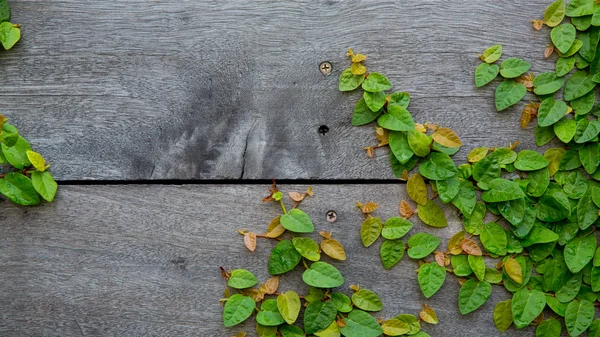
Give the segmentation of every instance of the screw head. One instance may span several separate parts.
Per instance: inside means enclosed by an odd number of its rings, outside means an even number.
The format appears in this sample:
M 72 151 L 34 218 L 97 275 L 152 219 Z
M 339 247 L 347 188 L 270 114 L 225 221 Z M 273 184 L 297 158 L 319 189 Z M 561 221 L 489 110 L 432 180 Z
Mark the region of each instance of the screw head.
M 329 75 L 332 71 L 333 68 L 331 63 L 327 61 L 324 61 L 319 65 L 319 69 L 323 75 Z
M 335 211 L 331 210 L 329 211 L 328 211 L 326 215 L 327 217 L 327 221 L 331 223 L 335 222 L 337 219 L 337 215 Z

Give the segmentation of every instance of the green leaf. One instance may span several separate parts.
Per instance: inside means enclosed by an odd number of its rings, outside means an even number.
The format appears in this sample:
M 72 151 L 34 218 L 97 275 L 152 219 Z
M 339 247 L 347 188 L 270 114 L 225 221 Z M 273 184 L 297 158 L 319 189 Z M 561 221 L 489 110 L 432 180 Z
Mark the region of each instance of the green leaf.
M 360 75 L 356 75 L 352 74 L 352 72 L 350 68 L 345 69 L 340 76 L 339 85 L 339 91 L 352 91 L 359 87 L 363 82 L 365 78 L 365 74 Z
M 431 152 L 419 166 L 419 173 L 426 178 L 430 180 L 444 180 L 449 178 L 457 174 L 457 170 L 453 160 L 447 154 L 439 152 Z
M 250 297 L 244 296 L 240 294 L 233 294 L 225 303 L 223 313 L 223 322 L 225 327 L 230 327 L 241 323 L 251 316 L 254 311 L 256 305 L 254 300 Z
M 314 334 L 314 333 L 328 328 L 331 323 L 334 322 L 337 312 L 336 306 L 330 301 L 312 301 L 306 308 L 304 315 L 304 329 L 307 334 Z
M 401 164 L 393 153 L 390 153 L 390 164 L 395 177 L 399 178 L 399 179 L 403 177 L 403 175 L 404 171 L 408 172 L 412 170 L 416 165 L 419 160 L 419 157 L 415 156 L 408 160 L 409 161 L 405 164 Z
M 566 53 L 563 53 L 557 49 L 556 51 L 559 57 L 570 57 L 576 55 L 578 51 L 582 48 L 583 44 L 584 43 L 580 40 L 576 38 L 572 45 Z
M 5 22 L 0 23 L 0 40 L 5 50 L 11 49 L 19 40 L 21 36 L 20 34 L 20 30 L 17 25 L 5 21 Z
M 398 106 L 388 106 L 388 112 L 379 117 L 378 124 L 382 127 L 389 130 L 396 131 L 409 131 L 414 129 L 415 125 L 413 120 L 409 112 L 405 108 Z
M 3 142 L 1 145 L 2 151 L 6 159 L 11 165 L 17 169 L 22 169 L 31 165 L 26 153 L 29 150 L 31 150 L 31 146 L 23 137 L 19 136 L 14 146 L 10 147 L 6 146 Z
M 569 303 L 565 312 L 565 323 L 569 336 L 577 336 L 581 335 L 584 331 L 588 329 L 592 323 L 594 319 L 595 313 L 595 309 L 594 305 L 590 301 L 584 300 L 578 301 L 576 300 Z
M 382 303 L 380 299 L 376 293 L 370 290 L 366 289 L 360 289 L 352 295 L 352 301 L 356 307 L 362 310 L 367 311 L 379 311 L 383 309 Z
M 575 99 L 583 96 L 591 91 L 596 87 L 596 83 L 592 81 L 592 76 L 588 75 L 586 71 L 581 70 L 575 72 L 566 82 L 564 89 L 563 97 L 567 101 L 571 101 Z
M 597 244 L 595 235 L 589 235 L 584 237 L 576 238 L 571 241 L 565 246 L 564 253 L 565 261 L 567 266 L 572 273 L 577 273 L 583 269 L 593 258 L 597 247 Z
M 283 274 L 292 270 L 300 261 L 302 257 L 300 253 L 296 250 L 290 240 L 283 240 L 278 243 L 274 248 L 271 253 L 268 266 L 269 273 L 273 275 L 278 275 Z
M 482 63 L 475 69 L 475 83 L 476 87 L 481 87 L 489 83 L 496 78 L 500 70 L 499 66 L 495 64 Z
M 492 284 L 500 284 L 502 281 L 502 274 L 497 270 L 493 268 L 486 268 L 485 273 L 484 280 Z
M 557 299 L 563 303 L 567 303 L 571 301 L 576 297 L 579 292 L 581 288 L 582 282 L 582 273 L 577 273 L 570 278 L 555 294 Z
M 549 161 L 541 154 L 535 151 L 531 150 L 523 150 L 518 153 L 517 159 L 514 164 L 517 169 L 523 171 L 532 171 L 541 169 L 546 167 L 549 165 Z
M 392 83 L 384 75 L 374 72 L 369 74 L 367 78 L 362 82 L 362 89 L 368 92 L 376 92 L 390 90 L 392 87 Z
M 405 164 L 412 158 L 414 154 L 410 148 L 408 141 L 406 132 L 394 131 L 389 131 L 389 144 L 391 151 L 396 158 L 401 164 Z
M 521 243 L 524 247 L 528 247 L 532 245 L 537 244 L 553 242 L 558 241 L 559 237 L 556 233 L 549 229 L 543 226 L 539 225 L 534 225 L 529 234 Z
M 294 323 L 298 317 L 301 307 L 301 302 L 299 296 L 295 291 L 289 291 L 278 295 L 277 300 L 277 307 L 283 319 L 290 325 Z
M 509 298 L 509 300 L 498 302 L 495 307 L 493 315 L 494 322 L 498 331 L 503 332 L 507 330 L 511 326 L 513 322 L 512 313 L 512 302 Z
M 554 45 L 559 51 L 563 53 L 567 53 L 573 44 L 575 40 L 576 36 L 576 28 L 571 24 L 567 23 L 559 26 L 554 27 L 551 32 L 551 39 Z
M 279 326 L 279 332 L 281 333 L 282 337 L 304 337 L 305 335 L 304 331 L 300 328 L 296 326 L 290 325 L 284 325 L 286 324 Z M 334 327 L 337 329 L 337 326 Z M 339 337 L 339 333 L 338 336 Z
M 409 250 L 408 248 L 408 256 L 413 259 L 421 259 L 427 256 L 433 252 L 437 248 L 441 242 L 439 238 L 433 235 L 426 233 L 418 233 L 412 236 L 408 241 Z
M 498 178 L 491 181 L 489 185 L 490 186 L 490 190 L 483 192 L 481 197 L 483 201 L 488 202 L 497 202 L 513 200 L 525 197 L 524 193 L 521 189 L 518 184 L 512 181 L 500 178 Z
M 455 255 L 457 256 L 452 256 L 451 261 L 452 267 L 455 275 L 461 277 L 469 276 L 469 275 L 473 273 L 473 271 L 470 266 L 468 262 L 468 257 L 465 255 Z
M 480 281 L 484 281 L 486 268 L 485 262 L 482 256 L 468 255 L 468 262 L 475 275 Z
M 569 304 L 563 303 L 562 303 L 557 299 L 554 297 L 547 295 L 546 294 L 546 299 L 548 307 L 552 309 L 556 314 L 562 317 L 564 317 L 567 305 Z
M 408 134 L 408 142 L 410 147 L 414 154 L 420 157 L 425 157 L 431 152 L 430 145 L 432 141 L 426 134 L 419 131 L 413 129 L 413 130 L 408 131 L 407 136 Z
M 551 191 L 550 187 L 543 196 L 539 200 L 538 204 L 535 205 L 537 218 L 543 221 L 550 222 L 556 222 L 562 220 L 570 215 L 570 204 L 566 195 L 561 191 Z
M 575 169 L 581 166 L 582 164 L 577 150 L 571 149 L 564 153 L 560 161 L 558 169 L 562 171 L 567 171 Z
M 497 203 L 497 208 L 500 213 L 508 221 L 515 226 L 519 226 L 523 220 L 525 216 L 526 208 L 528 205 L 525 198 L 514 199 L 516 200 L 505 201 Z
M 396 105 L 401 107 L 407 109 L 410 102 L 410 94 L 407 92 L 395 92 L 390 95 L 390 100 L 388 103 L 388 107 Z
M 7 0 L 0 0 L 0 22 L 7 21 L 9 21 L 11 16 L 10 7 Z
M 463 215 L 469 218 L 475 209 L 477 200 L 476 197 L 475 189 L 472 182 L 465 180 L 460 181 L 459 191 L 455 198 L 452 201 L 453 205 L 460 210 Z
M 421 265 L 418 271 L 418 282 L 421 290 L 424 296 L 428 298 L 432 297 L 442 286 L 445 280 L 446 276 L 446 269 L 438 264 L 436 263 L 426 263 Z
M 35 189 L 46 201 L 51 202 L 53 201 L 58 188 L 57 184 L 50 173 L 47 171 L 42 172 L 38 171 L 31 172 L 31 178 L 33 186 Z
M 340 272 L 333 266 L 327 263 L 323 262 L 315 262 L 303 273 L 302 277 L 304 282 L 310 286 L 320 288 L 334 288 L 340 286 L 344 284 L 344 279 Z
M 512 304 L 513 320 L 517 329 L 520 329 L 530 324 L 543 310 L 546 305 L 546 299 L 543 292 L 536 290 L 529 290 L 525 287 L 515 293 L 512 299 Z
M 231 275 L 228 281 L 228 286 L 237 289 L 242 289 L 249 288 L 257 284 L 258 281 L 254 274 L 247 270 L 243 269 L 236 269 L 231 272 Z
M 483 281 L 478 281 L 475 279 L 470 279 L 461 286 L 459 293 L 459 310 L 461 314 L 465 315 L 472 312 L 476 310 L 484 304 L 488 299 L 491 295 L 492 288 L 490 283 Z
M 585 145 L 579 150 L 579 154 L 580 160 L 585 169 L 588 174 L 593 174 L 596 170 L 600 162 L 600 158 L 598 148 L 598 143 L 590 143 Z
M 382 244 L 380 250 L 380 256 L 385 269 L 390 269 L 402 259 L 405 250 L 405 246 L 403 242 L 399 240 L 385 240 Z
M 387 95 L 385 92 L 381 91 L 372 93 L 367 91 L 365 91 L 363 95 L 363 98 L 366 104 L 371 111 L 379 112 L 383 107 L 386 103 Z
M 553 128 L 556 135 L 563 143 L 567 143 L 571 141 L 575 134 L 577 122 L 572 119 L 562 119 L 554 124 Z
M 592 22 L 593 16 L 591 15 L 585 15 L 587 16 L 576 17 L 572 17 L 571 20 L 572 24 L 580 31 L 584 31 L 588 29 L 591 25 L 591 20 Z
M 587 15 L 593 15 L 596 9 L 600 8 L 595 2 L 595 0 L 571 0 L 568 6 L 566 11 L 566 15 L 570 17 L 579 17 Z
M 600 319 L 598 319 L 593 321 L 588 330 L 587 335 L 589 337 L 600 337 Z
M 362 224 L 360 232 L 361 239 L 364 246 L 367 247 L 371 246 L 379 237 L 383 228 L 383 225 L 381 219 L 374 217 L 370 217 L 365 220 Z
M 560 24 L 563 20 L 566 12 L 566 8 L 564 0 L 558 0 L 554 2 L 549 6 L 548 6 L 544 14 L 544 21 L 546 25 L 550 27 L 554 27 Z
M 387 320 L 382 323 L 382 325 L 383 333 L 388 336 L 401 336 L 405 334 L 410 331 L 408 324 L 402 321 L 395 319 L 390 319 L 392 320 Z
M 479 235 L 483 229 L 483 220 L 485 217 L 487 210 L 486 206 L 483 202 L 479 201 L 476 204 L 474 209 L 470 216 L 465 216 L 464 223 L 464 227 L 466 232 L 471 233 L 469 234 Z
M 600 123 L 595 120 L 588 121 L 587 119 L 583 119 L 578 121 L 575 134 L 574 139 L 576 143 L 584 143 L 590 141 L 596 137 L 600 131 Z
M 312 221 L 308 215 L 302 211 L 296 208 L 289 211 L 288 213 L 281 216 L 280 221 L 281 225 L 288 230 L 298 233 L 310 233 L 314 231 L 314 226 Z
M 387 219 L 382 230 L 381 234 L 384 238 L 389 240 L 393 240 L 401 238 L 409 232 L 413 228 L 414 224 L 408 220 L 400 217 L 393 217 L 388 219 Z
M 536 125 L 535 132 L 535 138 L 536 144 L 539 148 L 540 147 L 546 144 L 552 140 L 555 136 L 553 129 L 551 126 L 546 127 L 542 127 L 538 125 Z M 510 172 L 507 167 L 506 169 Z
M 331 296 L 331 301 L 336 307 L 339 312 L 347 313 L 351 311 L 352 311 L 352 304 L 350 298 L 344 294 L 339 292 L 332 292 L 330 296 Z
M 445 180 L 441 180 L 435 181 L 436 186 L 438 195 L 442 201 L 442 202 L 447 203 L 451 201 L 456 197 L 459 192 L 460 186 L 460 182 L 457 176 L 452 177 Z
M 359 126 L 371 123 L 378 118 L 381 114 L 382 110 L 376 111 L 372 111 L 367 105 L 364 98 L 361 98 L 357 103 L 354 109 L 352 119 L 352 126 Z
M 346 324 L 342 327 L 340 327 L 340 332 L 346 337 L 377 337 L 384 333 L 383 332 L 382 328 L 374 317 L 363 311 L 354 309 L 344 320 Z
M 579 171 L 574 171 L 569 173 L 563 186 L 563 190 L 567 196 L 572 199 L 579 199 L 583 197 L 587 191 L 588 185 L 586 177 Z
M 296 237 L 292 239 L 294 247 L 302 257 L 314 262 L 319 261 L 321 256 L 320 251 L 319 245 L 312 239 L 307 237 Z
M 426 224 L 433 227 L 442 228 L 448 226 L 447 220 L 443 211 L 433 200 L 428 200 L 427 204 L 425 205 L 418 204 L 418 211 L 417 213 L 420 219 Z
M 570 72 L 573 68 L 575 66 L 576 60 L 574 57 L 561 57 L 557 60 L 555 71 L 556 69 L 556 74 L 558 77 L 562 77 Z
M 527 186 L 527 193 L 531 196 L 535 197 L 539 197 L 544 194 L 549 184 L 550 180 L 550 175 L 547 167 L 542 169 L 528 172 L 527 179 L 530 182 Z
M 544 320 L 536 329 L 536 337 L 560 337 L 562 333 L 562 325 L 558 320 L 554 319 L 550 319 L 548 320 Z
M 505 78 L 515 78 L 521 75 L 529 70 L 531 66 L 531 64 L 521 59 L 517 58 L 508 58 L 501 63 L 500 70 L 500 74 Z
M 591 91 L 583 96 L 572 101 L 571 101 L 570 105 L 574 110 L 576 115 L 584 115 L 590 112 L 594 106 L 595 100 L 595 91 Z
M 261 305 L 261 310 L 258 312 L 256 317 L 257 323 L 263 326 L 277 326 L 283 324 L 285 321 L 280 313 L 278 309 L 278 304 L 277 300 L 273 299 L 266 299 Z
M 544 127 L 552 125 L 559 121 L 567 114 L 568 108 L 567 104 L 561 100 L 554 100 L 553 98 L 549 98 L 542 101 L 538 110 L 538 125 Z
M 556 72 L 547 72 L 539 75 L 535 77 L 533 81 L 534 89 L 534 93 L 538 95 L 545 95 L 552 94 L 556 92 L 561 89 L 565 82 L 564 78 L 557 76 Z
M 37 193 L 30 179 L 21 173 L 14 172 L 10 172 L 2 179 L 0 179 L 0 192 L 11 201 L 19 205 L 37 205 L 40 201 Z
M 501 170 L 500 165 L 498 158 L 499 158 L 495 150 L 493 153 L 485 157 L 473 165 L 473 176 L 474 180 L 478 182 L 479 187 L 486 190 L 489 189 L 489 183 L 493 180 L 500 177 Z
M 495 62 L 501 57 L 502 53 L 502 45 L 498 44 L 492 46 L 484 51 L 483 55 L 480 56 L 483 62 L 490 64 Z
M 495 94 L 495 103 L 497 111 L 501 111 L 519 102 L 525 96 L 526 92 L 526 87 L 522 84 L 509 79 L 505 79 L 504 81 L 500 83 L 496 89 Z
M 495 255 L 505 255 L 507 252 L 507 247 L 508 241 L 506 233 L 499 225 L 494 222 L 492 222 L 485 225 L 481 234 L 480 238 L 483 245 L 486 251 Z

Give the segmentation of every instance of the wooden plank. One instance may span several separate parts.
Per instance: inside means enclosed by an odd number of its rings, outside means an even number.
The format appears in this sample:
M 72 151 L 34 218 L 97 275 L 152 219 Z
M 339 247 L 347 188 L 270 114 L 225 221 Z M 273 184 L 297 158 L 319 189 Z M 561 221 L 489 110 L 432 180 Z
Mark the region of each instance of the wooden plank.
M 472 80 L 478 53 L 496 42 L 504 44 L 505 55 L 522 57 L 532 62 L 535 72 L 553 69 L 553 60 L 543 60 L 543 50 L 549 39 L 547 31 L 535 32 L 529 19 L 541 17 L 549 0 L 519 1 L 473 0 L 375 1 L 303 1 L 283 2 L 263 1 L 134 0 L 106 2 L 88 0 L 12 1 L 14 22 L 21 23 L 23 39 L 12 51 L 0 53 L 2 110 L 52 163 L 55 176 L 61 180 L 96 179 L 134 180 L 143 179 L 226 179 L 286 178 L 345 179 L 393 179 L 385 149 L 373 161 L 366 158 L 362 147 L 373 144 L 372 127 L 352 128 L 349 121 L 357 96 L 337 92 L 337 78 L 348 62 L 344 55 L 349 46 L 367 54 L 369 70 L 387 73 L 398 89 L 412 93 L 411 111 L 418 122 L 431 121 L 454 128 L 465 141 L 465 148 L 456 156 L 462 160 L 473 147 L 504 144 L 520 139 L 525 148 L 534 146 L 533 131 L 518 129 L 519 108 L 497 114 L 493 105 L 494 86 L 476 90 Z M 332 61 L 335 71 L 329 76 L 322 76 L 317 67 L 324 60 Z M 318 133 L 321 124 L 331 128 L 325 136 Z
M 229 336 L 243 330 L 254 336 L 252 322 L 228 330 L 223 327 L 220 300 L 224 286 L 218 267 L 251 269 L 263 281 L 268 278 L 267 261 L 274 242 L 259 238 L 257 251 L 251 254 L 243 247 L 243 238 L 235 231 L 243 227 L 262 233 L 271 219 L 282 212 L 276 203 L 264 204 L 259 200 L 266 194 L 267 186 L 253 185 L 193 185 L 175 186 L 142 185 L 138 186 L 64 186 L 55 203 L 31 208 L 21 208 L 2 200 L 3 222 L 0 232 L 0 306 L 3 310 L 0 322 L 0 336 L 95 336 L 99 335 L 132 336 Z M 384 219 L 396 215 L 399 201 L 407 198 L 403 185 L 319 185 L 314 188 L 315 197 L 306 200 L 301 206 L 313 219 L 318 231 L 330 231 L 347 249 L 348 261 L 332 262 L 328 257 L 323 258 L 338 267 L 347 281 L 342 291 L 349 293 L 349 284 L 359 284 L 381 294 L 385 310 L 375 315 L 389 318 L 398 313 L 418 314 L 425 302 L 437 311 L 441 323 L 435 326 L 424 324 L 423 330 L 434 336 L 453 336 L 459 333 L 470 336 L 498 336 L 492 320 L 494 304 L 511 296 L 502 286 L 494 286 L 492 298 L 478 311 L 465 316 L 458 314 L 457 302 L 458 284 L 456 278 L 449 274 L 441 291 L 429 300 L 425 299 L 418 288 L 415 271 L 419 264 L 406 257 L 390 271 L 384 271 L 379 259 L 379 243 L 365 250 L 360 241 L 359 228 L 364 217 L 354 205 L 357 200 L 381 202 L 381 208 L 374 213 Z M 412 220 L 417 224 L 410 234 L 425 231 L 440 236 L 443 243 L 463 227 L 455 211 L 446 210 L 450 225 L 442 230 L 425 226 L 417 219 Z M 293 289 L 304 293 L 308 288 L 301 283 L 300 266 L 296 271 L 281 278 L 280 291 Z M 517 331 L 512 328 L 502 336 L 529 336 L 533 330 Z M 338 220 L 330 225 L 325 219 L 329 209 L 337 212 Z M 279 186 L 284 191 L 304 191 L 307 186 Z

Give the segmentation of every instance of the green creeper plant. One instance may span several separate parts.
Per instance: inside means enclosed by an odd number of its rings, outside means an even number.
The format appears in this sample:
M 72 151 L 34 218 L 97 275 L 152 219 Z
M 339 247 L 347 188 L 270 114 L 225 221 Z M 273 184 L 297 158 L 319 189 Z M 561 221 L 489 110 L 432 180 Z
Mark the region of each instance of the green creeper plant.
M 244 236 L 244 243 L 250 251 L 255 251 L 257 238 L 277 239 L 278 243 L 271 251 L 268 267 L 269 272 L 273 277 L 259 285 L 256 277 L 251 271 L 244 269 L 226 270 L 221 268 L 222 275 L 227 282 L 223 301 L 223 323 L 225 327 L 231 327 L 246 321 L 256 312 L 256 333 L 262 337 L 295 337 L 313 335 L 320 337 L 339 336 L 353 337 L 402 336 L 408 334 L 419 337 L 429 337 L 421 328 L 421 323 L 438 324 L 436 312 L 426 305 L 419 315 L 401 314 L 389 320 L 377 319 L 368 312 L 380 312 L 384 307 L 378 294 L 371 290 L 350 284 L 353 293 L 349 296 L 335 289 L 344 285 L 346 280 L 335 265 L 322 260 L 322 252 L 333 260 L 344 261 L 346 257 L 343 246 L 332 237 L 332 233 L 321 232 L 322 240 L 320 244 L 309 236 L 315 229 L 309 215 L 297 208 L 307 196 L 313 196 L 311 187 L 304 193 L 292 192 L 288 194 L 295 205 L 288 210 L 283 200 L 283 194 L 273 182 L 270 194 L 263 201 L 279 203 L 283 214 L 273 219 L 263 235 L 242 230 L 238 232 Z M 295 291 L 278 292 L 279 276 L 294 270 L 299 264 L 305 268 L 301 278 L 310 288 L 308 294 L 301 296 Z M 413 227 L 408 220 L 397 217 L 386 220 L 388 230 L 384 234 L 389 237 L 400 238 Z M 358 205 L 367 216 L 377 208 L 376 203 Z M 403 244 L 400 248 L 390 247 L 389 255 L 404 254 Z M 433 265 L 430 280 L 440 271 Z M 298 326 L 299 317 L 303 317 L 302 325 Z M 243 337 L 247 334 L 241 331 L 237 336 Z M 377 238 L 382 231 L 375 230 Z M 290 239 L 283 238 L 290 235 Z
M 27 140 L 20 135 L 16 127 L 8 123 L 8 119 L 0 114 L 0 164 L 13 169 L 10 171 L 4 171 L 0 176 L 0 193 L 13 202 L 17 204 L 27 206 L 40 204 L 42 198 L 49 202 L 53 201 L 58 188 L 57 184 L 48 170 L 49 166 L 43 157 L 38 153 L 33 151 L 31 146 Z
M 19 27 L 20 25 L 9 22 L 11 17 L 10 7 L 7 0 L 0 0 L 0 42 L 5 50 L 11 49 L 19 40 L 21 36 Z

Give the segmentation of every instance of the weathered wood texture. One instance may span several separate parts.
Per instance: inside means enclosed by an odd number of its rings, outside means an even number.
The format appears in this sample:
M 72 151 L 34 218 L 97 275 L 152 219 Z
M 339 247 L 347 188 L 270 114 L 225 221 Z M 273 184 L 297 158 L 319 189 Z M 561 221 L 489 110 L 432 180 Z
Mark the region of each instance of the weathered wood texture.
M 244 330 L 255 336 L 253 323 L 230 329 L 223 328 L 220 302 L 225 283 L 220 276 L 219 267 L 251 269 L 263 281 L 268 278 L 267 260 L 274 241 L 259 240 L 257 252 L 251 253 L 243 247 L 243 239 L 235 230 L 243 227 L 261 233 L 272 218 L 281 213 L 278 205 L 261 203 L 268 186 L 208 186 L 146 186 L 64 186 L 55 203 L 33 208 L 20 208 L 2 200 L 3 223 L 0 227 L 0 336 L 229 336 Z M 341 270 L 347 281 L 342 291 L 349 293 L 349 284 L 359 284 L 381 294 L 385 309 L 376 316 L 389 317 L 399 313 L 418 314 L 425 302 L 437 310 L 440 324 L 436 326 L 424 324 L 423 330 L 434 336 L 499 336 L 491 320 L 494 304 L 511 296 L 502 286 L 494 286 L 492 298 L 478 311 L 465 316 L 458 314 L 457 297 L 459 286 L 456 278 L 449 274 L 441 291 L 429 300 L 425 299 L 418 287 L 415 271 L 419 264 L 406 257 L 390 271 L 384 271 L 379 258 L 379 242 L 366 250 L 360 242 L 359 229 L 364 216 L 354 206 L 355 201 L 379 201 L 382 207 L 375 214 L 384 218 L 396 215 L 399 201 L 406 198 L 403 185 L 366 185 L 362 186 L 320 185 L 315 187 L 316 196 L 305 201 L 301 207 L 312 216 L 318 231 L 330 231 L 347 248 L 348 260 L 344 262 L 331 262 Z M 410 235 L 424 231 L 440 236 L 444 246 L 450 236 L 463 227 L 453 211 L 448 211 L 450 225 L 443 229 L 428 228 L 418 220 Z M 295 290 L 305 293 L 307 288 L 301 281 L 301 266 L 296 271 L 281 278 L 280 291 Z M 511 328 L 504 336 L 531 336 L 532 329 L 518 331 Z M 324 218 L 329 209 L 337 211 L 338 221 L 331 224 Z M 305 190 L 307 186 L 279 186 L 284 191 Z
M 535 32 L 529 19 L 539 18 L 550 1 L 445 0 L 357 1 L 272 1 L 124 0 L 108 2 L 88 0 L 12 0 L 13 21 L 22 24 L 22 39 L 11 52 L 0 52 L 0 91 L 1 109 L 52 163 L 55 176 L 61 180 L 92 179 L 96 180 L 285 178 L 344 179 L 392 178 L 386 150 L 379 151 L 376 160 L 369 160 L 361 148 L 374 143 L 372 127 L 351 128 L 350 119 L 357 95 L 337 92 L 337 78 L 348 62 L 344 55 L 349 46 L 369 55 L 368 68 L 388 74 L 397 89 L 412 93 L 411 110 L 416 120 L 439 123 L 457 130 L 466 145 L 456 158 L 463 160 L 467 152 L 476 146 L 507 144 L 519 138 L 525 147 L 534 147 L 533 131 L 518 129 L 519 109 L 497 114 L 493 105 L 494 85 L 477 90 L 471 77 L 478 62 L 477 54 L 494 43 L 503 43 L 506 55 L 526 58 L 536 72 L 552 69 L 553 62 L 543 59 L 543 51 L 549 39 L 547 31 Z M 334 73 L 323 77 L 317 66 L 327 59 L 334 64 Z M 331 128 L 325 136 L 316 132 L 322 124 Z

